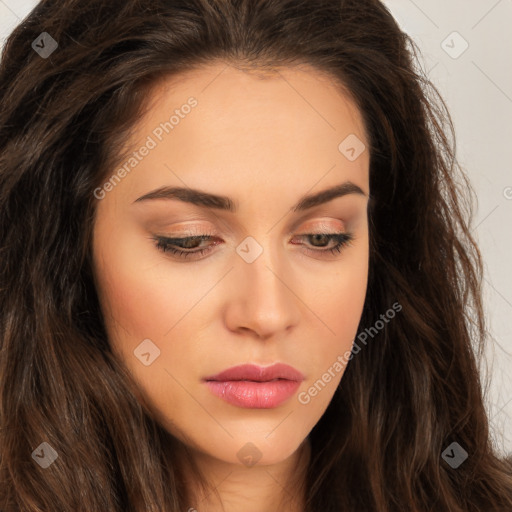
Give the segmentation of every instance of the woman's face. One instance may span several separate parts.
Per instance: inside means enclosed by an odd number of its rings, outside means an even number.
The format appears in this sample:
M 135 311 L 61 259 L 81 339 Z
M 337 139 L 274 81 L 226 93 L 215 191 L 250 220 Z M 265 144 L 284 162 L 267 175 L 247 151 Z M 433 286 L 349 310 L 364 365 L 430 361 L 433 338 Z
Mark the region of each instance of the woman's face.
M 368 232 L 369 156 L 362 118 L 354 104 L 324 75 L 312 68 L 286 68 L 265 77 L 217 63 L 163 82 L 152 91 L 149 111 L 136 126 L 130 141 L 134 154 L 112 171 L 110 181 L 94 192 L 98 199 L 93 241 L 95 275 L 111 346 L 139 383 L 141 396 L 162 426 L 197 452 L 227 462 L 250 465 L 281 462 L 296 451 L 327 408 L 343 373 L 361 316 L 366 292 L 368 267 Z M 258 367 L 225 375 L 218 375 L 231 367 L 249 364 Z M 278 363 L 294 368 L 295 373 L 277 365 L 272 373 L 260 369 Z M 354 239 L 335 250 L 345 238 L 325 235 L 350 234 Z M 317 194 L 345 184 L 336 194 Z M 167 241 L 204 235 L 212 238 Z M 189 251 L 187 258 L 171 250 Z

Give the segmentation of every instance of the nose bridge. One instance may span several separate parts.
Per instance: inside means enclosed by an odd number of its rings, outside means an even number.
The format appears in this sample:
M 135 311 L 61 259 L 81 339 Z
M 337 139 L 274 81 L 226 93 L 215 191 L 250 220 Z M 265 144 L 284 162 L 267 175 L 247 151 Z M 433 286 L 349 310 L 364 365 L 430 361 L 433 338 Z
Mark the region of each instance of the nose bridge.
M 289 292 L 284 285 L 283 281 L 290 272 L 285 270 L 283 264 L 284 256 L 279 257 L 279 247 L 273 247 L 272 236 L 259 234 L 258 240 L 250 235 L 238 246 L 237 251 L 243 261 L 240 264 L 240 270 L 243 275 L 245 280 L 252 291 L 252 295 L 263 294 L 267 296 L 268 300 L 275 301 L 287 297 Z
M 254 262 L 242 265 L 244 276 L 248 283 L 255 293 L 265 292 L 265 295 L 271 297 L 274 301 L 279 297 L 287 295 L 283 281 L 286 277 L 287 272 L 282 272 L 283 266 L 276 259 L 266 244 L 262 252 Z
M 239 306 L 234 309 L 239 312 L 232 320 L 240 324 L 234 328 L 244 327 L 256 331 L 261 335 L 267 335 L 287 328 L 298 321 L 300 313 L 297 299 L 292 291 L 294 284 L 287 281 L 293 280 L 291 269 L 287 264 L 285 255 L 280 255 L 280 246 L 273 247 L 272 237 L 259 235 L 259 241 L 254 237 L 248 237 L 241 242 L 237 248 L 239 259 L 234 277 L 236 281 L 235 288 L 239 290 L 235 298 Z

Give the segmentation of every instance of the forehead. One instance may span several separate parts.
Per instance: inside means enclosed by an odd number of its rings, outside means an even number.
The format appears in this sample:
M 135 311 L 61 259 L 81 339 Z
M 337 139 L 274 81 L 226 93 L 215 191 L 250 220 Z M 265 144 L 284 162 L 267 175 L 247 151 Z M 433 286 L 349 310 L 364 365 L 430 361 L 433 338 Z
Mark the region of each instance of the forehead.
M 159 110 L 171 111 L 179 107 L 180 101 L 191 96 L 196 97 L 200 105 L 196 112 L 202 111 L 202 122 L 208 121 L 208 114 L 215 115 L 218 122 L 233 121 L 249 114 L 252 120 L 259 119 L 264 127 L 278 126 L 278 121 L 285 119 L 300 119 L 311 124 L 311 130 L 321 123 L 334 131 L 346 127 L 354 128 L 365 138 L 365 130 L 362 117 L 349 91 L 335 77 L 307 64 L 272 69 L 240 68 L 222 61 L 216 61 L 209 64 L 167 77 L 156 83 L 149 92 L 147 103 L 149 107 L 145 121 L 154 121 L 153 115 Z M 265 125 L 264 120 L 268 121 L 270 125 Z
M 369 156 L 367 151 L 354 161 L 349 161 L 340 148 L 345 140 L 357 140 L 363 148 L 369 146 L 362 117 L 354 101 L 340 86 L 338 82 L 319 70 L 306 66 L 273 70 L 240 70 L 223 61 L 165 78 L 149 91 L 144 115 L 135 126 L 129 144 L 133 149 L 142 146 L 150 137 L 155 145 L 130 176 L 130 186 L 124 189 L 132 194 L 171 182 L 221 193 L 228 187 L 249 189 L 265 180 L 292 187 L 298 185 L 296 196 L 304 192 L 304 183 L 312 186 L 329 174 L 327 182 L 318 184 L 320 188 L 349 179 L 368 193 L 368 174 Z

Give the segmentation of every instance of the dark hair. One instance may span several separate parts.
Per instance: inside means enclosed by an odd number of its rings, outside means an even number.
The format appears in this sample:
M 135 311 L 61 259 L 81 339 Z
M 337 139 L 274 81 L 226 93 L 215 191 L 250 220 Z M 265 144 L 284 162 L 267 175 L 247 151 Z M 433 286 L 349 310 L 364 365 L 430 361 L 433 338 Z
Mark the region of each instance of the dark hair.
M 176 441 L 157 424 L 137 397 L 136 387 L 126 369 L 111 353 L 93 278 L 91 243 L 96 201 L 93 191 L 109 177 L 134 123 L 141 117 L 149 89 L 160 80 L 217 60 L 250 70 L 309 64 L 332 77 L 352 95 L 364 118 L 370 149 L 370 263 L 367 296 L 359 328 L 369 327 L 397 300 L 404 309 L 350 362 L 330 405 L 309 436 L 312 450 L 306 481 L 307 511 L 469 511 L 512 510 L 512 463 L 500 460 L 491 444 L 476 358 L 482 355 L 486 331 L 481 299 L 482 259 L 469 230 L 472 215 L 471 186 L 454 158 L 454 130 L 447 108 L 433 85 L 415 67 L 416 47 L 379 0 L 43 0 L 7 39 L 0 67 L 0 508 L 6 511 L 179 511 L 190 506 L 183 484 Z M 31 461 L 31 454 L 44 440 L 55 449 L 59 458 L 46 470 Z M 470 455 L 458 469 L 452 469 L 440 455 L 454 441 Z M 30 45 L 45 31 L 58 42 L 58 49 L 43 59 Z

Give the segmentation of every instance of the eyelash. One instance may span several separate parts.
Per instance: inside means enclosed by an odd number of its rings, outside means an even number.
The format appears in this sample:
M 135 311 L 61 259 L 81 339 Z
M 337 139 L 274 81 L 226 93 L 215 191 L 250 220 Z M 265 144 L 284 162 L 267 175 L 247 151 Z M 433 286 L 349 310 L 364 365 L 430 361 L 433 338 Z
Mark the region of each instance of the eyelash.
M 199 257 L 206 253 L 210 252 L 213 246 L 193 251 L 185 251 L 172 247 L 178 243 L 182 243 L 189 240 L 208 241 L 215 237 L 211 234 L 201 234 L 203 235 L 175 238 L 171 238 L 159 236 L 152 237 L 155 243 L 156 248 L 164 253 L 168 252 L 180 258 L 189 258 L 191 255 Z M 319 232 L 314 233 L 299 235 L 301 237 L 324 236 L 328 238 L 328 243 L 332 240 L 337 242 L 334 247 L 327 249 L 308 249 L 312 253 L 329 253 L 333 254 L 340 253 L 345 246 L 349 246 L 355 237 L 350 233 L 333 233 Z

